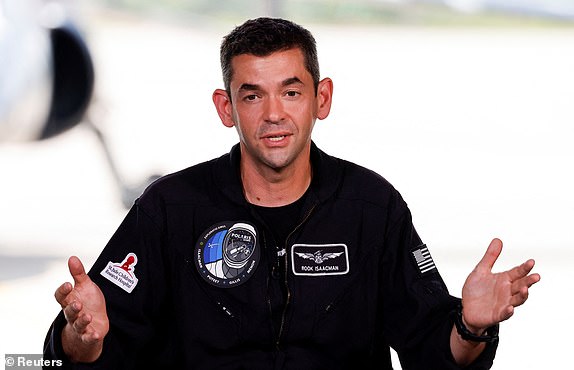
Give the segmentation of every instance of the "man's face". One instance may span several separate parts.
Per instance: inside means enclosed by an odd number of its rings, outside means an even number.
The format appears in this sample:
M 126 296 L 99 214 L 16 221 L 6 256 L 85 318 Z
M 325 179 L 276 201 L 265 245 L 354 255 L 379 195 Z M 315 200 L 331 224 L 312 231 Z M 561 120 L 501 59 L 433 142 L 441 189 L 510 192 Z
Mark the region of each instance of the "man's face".
M 234 57 L 232 61 L 233 75 L 230 85 L 231 101 L 225 105 L 228 115 L 228 122 L 222 116 L 225 126 L 235 126 L 239 135 L 242 151 L 242 160 L 244 165 L 263 166 L 277 171 L 300 162 L 307 161 L 311 139 L 311 134 L 316 118 L 325 118 L 328 113 L 329 107 L 325 115 L 324 94 L 315 94 L 312 77 L 305 67 L 303 53 L 297 48 L 277 52 L 263 57 L 246 54 Z M 330 108 L 330 92 L 328 104 Z M 332 86 L 329 79 L 328 85 Z M 320 85 L 325 84 L 323 80 Z

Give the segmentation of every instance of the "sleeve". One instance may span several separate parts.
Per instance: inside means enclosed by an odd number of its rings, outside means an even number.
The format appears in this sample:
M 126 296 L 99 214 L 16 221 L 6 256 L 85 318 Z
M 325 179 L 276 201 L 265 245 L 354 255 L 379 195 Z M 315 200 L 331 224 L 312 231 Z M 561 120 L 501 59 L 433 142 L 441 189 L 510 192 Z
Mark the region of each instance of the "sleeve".
M 104 340 L 104 351 L 98 360 L 90 364 L 73 364 L 68 361 L 62 349 L 61 332 L 66 323 L 63 313 L 59 314 L 51 326 L 44 343 L 44 359 L 62 360 L 63 369 L 104 369 L 117 368 L 128 369 L 137 368 L 149 358 L 148 365 L 154 364 L 157 353 L 158 331 L 164 330 L 166 317 L 170 316 L 165 310 L 167 278 L 165 251 L 162 247 L 164 240 L 161 223 L 149 216 L 136 201 L 134 205 L 108 243 L 88 273 L 90 277 L 99 287 L 105 296 L 108 317 L 110 322 L 110 329 Z
M 461 300 L 450 295 L 446 286 L 442 279 L 427 247 L 422 242 L 413 225 L 410 211 L 399 196 L 394 212 L 394 216 L 389 216 L 392 221 L 385 234 L 385 245 L 382 260 L 382 298 L 385 318 L 384 329 L 386 342 L 397 351 L 403 370 L 442 370 L 459 369 L 455 362 L 450 349 L 450 336 L 453 325 L 452 314 Z M 498 343 L 488 344 L 483 352 L 467 369 L 479 370 L 489 369 L 492 365 Z

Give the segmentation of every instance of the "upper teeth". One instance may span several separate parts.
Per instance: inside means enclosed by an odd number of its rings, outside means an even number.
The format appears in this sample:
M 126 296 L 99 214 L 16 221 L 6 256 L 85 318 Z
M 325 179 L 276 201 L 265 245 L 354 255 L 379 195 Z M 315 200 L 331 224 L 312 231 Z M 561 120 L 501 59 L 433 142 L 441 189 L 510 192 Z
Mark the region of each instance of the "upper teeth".
M 278 141 L 284 138 L 286 136 L 282 135 L 280 136 L 273 136 L 268 138 L 272 141 Z

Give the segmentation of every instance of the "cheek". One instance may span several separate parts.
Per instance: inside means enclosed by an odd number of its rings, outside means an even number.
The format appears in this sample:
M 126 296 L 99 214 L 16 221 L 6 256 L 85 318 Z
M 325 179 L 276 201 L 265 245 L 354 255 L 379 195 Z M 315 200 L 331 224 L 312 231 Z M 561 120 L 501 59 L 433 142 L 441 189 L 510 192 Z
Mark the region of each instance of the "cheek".
M 234 109 L 233 114 L 233 118 L 235 123 L 244 125 L 242 126 L 250 125 L 254 122 L 257 122 L 257 118 L 258 118 L 260 114 L 257 106 L 253 105 L 254 106 L 245 106 L 240 109 Z
M 253 136 L 254 127 L 255 126 L 251 124 L 253 121 L 251 117 L 245 114 L 245 112 L 239 113 L 235 112 L 233 116 L 234 124 L 240 138 L 243 141 Z
M 315 112 L 313 104 L 307 104 L 303 105 L 299 104 L 293 104 L 288 106 L 286 110 L 289 116 L 293 121 L 297 123 L 298 126 L 305 126 L 311 124 L 311 126 L 315 118 Z

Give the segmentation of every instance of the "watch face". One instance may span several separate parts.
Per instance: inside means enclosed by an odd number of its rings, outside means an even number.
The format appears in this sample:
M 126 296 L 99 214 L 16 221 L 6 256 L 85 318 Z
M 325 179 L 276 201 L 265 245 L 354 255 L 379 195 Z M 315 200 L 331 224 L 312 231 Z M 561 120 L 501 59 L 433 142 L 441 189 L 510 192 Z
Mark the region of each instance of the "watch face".
M 223 288 L 229 288 L 238 286 L 248 281 L 255 271 L 260 259 L 260 254 L 257 233 L 255 226 L 245 222 L 233 222 L 227 221 L 212 226 L 201 235 L 195 247 L 195 265 L 202 278 L 211 285 Z

